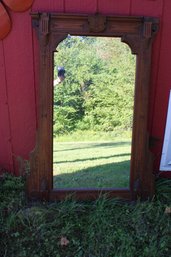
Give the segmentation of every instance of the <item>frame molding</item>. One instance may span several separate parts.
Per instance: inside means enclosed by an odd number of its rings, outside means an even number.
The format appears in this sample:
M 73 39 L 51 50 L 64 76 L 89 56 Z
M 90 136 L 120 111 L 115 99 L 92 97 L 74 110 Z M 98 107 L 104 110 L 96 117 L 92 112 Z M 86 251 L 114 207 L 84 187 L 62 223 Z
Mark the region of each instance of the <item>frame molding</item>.
M 138 198 L 145 199 L 154 195 L 154 178 L 152 173 L 153 157 L 149 149 L 149 135 L 147 129 L 150 77 L 151 63 L 151 51 L 153 39 L 158 30 L 158 19 L 149 17 L 115 16 L 75 14 L 47 13 L 32 13 L 32 23 L 37 32 L 40 50 L 40 75 L 38 117 L 38 125 L 36 146 L 30 157 L 30 173 L 27 179 L 27 194 L 30 199 L 55 200 L 59 200 L 63 199 L 70 194 L 74 194 L 77 199 L 85 200 L 97 198 L 101 193 L 107 193 L 112 197 L 114 196 L 132 200 Z M 52 153 L 53 137 L 53 127 L 52 123 L 53 107 L 53 54 L 56 50 L 57 45 L 69 35 L 67 34 L 76 35 L 115 37 L 120 37 L 122 42 L 128 44 L 132 51 L 132 53 L 137 55 L 137 60 L 135 86 L 134 113 L 133 124 L 132 146 L 131 159 L 130 184 L 130 188 L 126 189 L 118 189 L 114 188 L 102 189 L 61 189 L 57 190 L 53 189 L 53 157 Z

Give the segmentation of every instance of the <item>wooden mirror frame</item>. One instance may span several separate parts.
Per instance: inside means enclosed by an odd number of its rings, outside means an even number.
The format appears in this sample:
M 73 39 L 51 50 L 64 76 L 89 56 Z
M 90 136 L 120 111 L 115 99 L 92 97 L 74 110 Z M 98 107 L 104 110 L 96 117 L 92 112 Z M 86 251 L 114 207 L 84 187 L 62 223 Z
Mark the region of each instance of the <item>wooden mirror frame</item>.
M 154 194 L 154 179 L 152 170 L 153 162 L 153 158 L 152 154 L 149 150 L 149 135 L 147 130 L 149 91 L 150 74 L 151 66 L 151 51 L 153 39 L 158 29 L 158 19 L 148 17 L 114 16 L 75 14 L 39 13 L 32 13 L 32 23 L 37 32 L 40 50 L 40 79 L 39 92 L 37 144 L 30 158 L 30 173 L 27 179 L 27 191 L 29 199 L 59 200 L 63 199 L 70 194 L 74 194 L 77 199 L 85 200 L 90 199 L 96 199 L 102 193 L 107 193 L 111 197 L 115 196 L 127 199 L 135 199 L 139 197 L 143 199 L 150 197 Z M 130 187 L 125 189 L 108 188 L 106 189 L 53 189 L 53 95 L 53 85 L 54 53 L 58 44 L 67 37 L 68 34 L 74 35 L 87 36 L 120 37 L 122 42 L 128 44 L 131 49 L 132 53 L 137 55 L 136 66 L 134 109 L 131 159 L 130 180 Z

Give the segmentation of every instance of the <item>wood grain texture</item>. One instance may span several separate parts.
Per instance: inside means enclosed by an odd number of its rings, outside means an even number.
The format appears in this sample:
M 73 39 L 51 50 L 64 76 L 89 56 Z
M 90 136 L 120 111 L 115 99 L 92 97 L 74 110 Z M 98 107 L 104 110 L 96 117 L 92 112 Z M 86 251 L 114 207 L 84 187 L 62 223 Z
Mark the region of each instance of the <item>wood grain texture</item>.
M 29 152 L 33 149 L 35 142 L 36 127 L 35 114 L 35 102 L 33 62 L 32 58 L 33 54 L 32 52 L 31 27 L 31 19 L 28 11 L 19 15 L 13 13 L 11 14 L 13 22 L 13 29 L 9 37 L 7 37 L 4 43 L 4 49 L 6 69 L 6 74 L 8 95 L 9 107 L 11 122 L 11 129 L 13 149 L 13 156 L 16 160 L 17 156 L 24 158 L 28 158 Z
M 36 31 L 32 29 L 32 37 L 33 63 L 34 81 L 35 107 L 36 129 L 37 127 L 37 120 L 38 120 L 37 116 L 39 103 L 38 104 L 39 86 L 39 78 L 40 62 L 39 53 L 40 51 L 38 43 L 38 39 L 36 33 Z M 54 0 L 48 0 L 44 1 L 40 0 L 35 0 L 32 6 L 31 10 L 32 12 L 37 11 L 43 11 L 50 12 L 48 11 L 59 12 L 63 12 L 65 11 L 64 6 L 64 0 L 52 1 Z M 36 140 L 35 143 L 36 145 Z
M 68 195 L 72 195 L 72 198 L 76 200 L 81 200 L 85 201 L 90 200 L 94 200 L 98 198 L 99 196 L 104 194 L 108 196 L 108 198 L 118 197 L 123 199 L 130 200 L 132 196 L 130 190 L 126 189 L 120 189 L 113 191 L 107 190 L 103 190 L 103 194 L 100 189 L 99 191 L 97 190 L 90 189 L 88 190 L 84 189 L 80 190 L 73 190 L 67 189 L 69 190 L 53 190 L 50 192 L 49 199 L 53 201 L 56 200 L 61 200 L 65 199 Z
M 14 172 L 13 167 L 12 153 L 11 140 L 10 128 L 9 119 L 8 105 L 0 103 L 0 115 L 1 119 L 0 134 L 1 149 L 0 150 L 0 172 L 1 174 L 1 169 L 4 169 L 12 173 Z
M 152 161 L 152 157 L 149 150 L 148 141 L 147 123 L 148 117 L 149 85 L 151 58 L 151 44 L 157 30 L 153 29 L 158 27 L 158 20 L 140 17 L 120 16 L 106 16 L 96 15 L 92 16 L 81 14 L 74 15 L 68 14 L 62 14 L 32 13 L 33 24 L 38 33 L 40 52 L 39 108 L 38 119 L 38 123 L 37 142 L 35 150 L 31 155 L 30 164 L 30 175 L 27 179 L 27 191 L 30 198 L 39 198 L 48 200 L 51 199 L 51 193 L 53 189 L 53 155 L 52 151 L 53 147 L 53 74 L 53 52 L 60 41 L 67 37 L 67 33 L 80 35 L 121 37 L 122 41 L 128 44 L 131 48 L 133 53 L 137 54 L 134 113 L 131 161 L 130 181 L 129 196 L 133 199 L 137 194 L 143 199 L 153 195 Z M 91 192 L 87 190 L 82 195 L 81 188 L 76 193 L 82 200 L 89 192 L 91 196 L 97 197 L 99 193 L 97 190 Z M 109 190 L 115 195 L 121 196 L 119 192 L 114 188 Z M 53 195 L 57 200 L 59 192 Z M 61 191 L 63 198 L 67 192 Z
M 156 104 L 157 96 L 159 88 L 163 88 L 163 82 L 160 82 L 159 74 L 161 74 L 161 58 L 163 58 L 163 53 L 161 50 L 163 38 L 163 30 L 164 26 L 163 21 L 163 16 L 165 12 L 163 8 L 164 8 L 164 0 L 153 0 L 155 1 L 147 0 L 132 0 L 130 13 L 133 15 L 141 15 L 143 14 L 154 17 L 159 17 L 160 21 L 159 32 L 154 43 L 152 51 L 152 56 L 151 75 L 149 93 L 148 121 L 148 129 L 153 142 L 151 146 L 151 149 L 155 157 L 154 166 L 154 172 L 159 171 L 159 166 L 161 154 L 162 146 L 162 141 L 161 139 L 163 134 L 164 128 L 163 129 L 164 124 L 164 120 L 160 118 L 159 114 L 161 109 L 162 109 L 163 103 L 162 101 L 157 103 L 158 107 L 158 110 L 156 110 Z M 163 101 L 165 102 L 167 98 L 163 94 Z M 155 118 L 157 113 L 158 120 Z M 160 92 L 160 96 L 164 93 Z M 164 74 L 163 72 L 162 70 L 162 74 Z

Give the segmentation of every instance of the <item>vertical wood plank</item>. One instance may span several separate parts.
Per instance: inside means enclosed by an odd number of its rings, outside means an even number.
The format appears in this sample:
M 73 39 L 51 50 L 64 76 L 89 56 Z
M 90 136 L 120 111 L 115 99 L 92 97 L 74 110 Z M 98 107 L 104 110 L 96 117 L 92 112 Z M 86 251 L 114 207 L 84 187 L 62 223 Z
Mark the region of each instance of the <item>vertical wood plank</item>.
M 132 0 L 131 7 L 131 14 L 133 15 L 137 15 L 157 17 L 161 17 L 162 13 L 161 12 L 163 4 L 163 0 Z
M 36 32 L 32 27 L 32 39 L 33 61 L 34 83 L 35 101 L 36 119 L 36 129 L 37 127 L 37 122 L 38 104 L 39 85 L 39 70 L 40 66 L 39 59 L 39 50 L 40 52 L 38 40 L 36 33 Z M 50 0 L 43 1 L 41 0 L 35 0 L 34 2 L 31 10 L 32 12 L 36 11 L 40 11 L 51 12 L 49 11 L 56 12 L 64 12 L 65 10 L 64 4 L 64 0 L 60 0 L 56 1 Z
M 39 84 L 39 48 L 38 41 L 37 37 L 36 32 L 35 30 L 32 30 L 32 52 L 33 64 L 34 84 L 34 90 L 35 106 L 35 111 L 36 125 L 36 129 L 37 131 L 38 123 L 38 100 Z
M 152 132 L 155 137 L 159 139 L 158 143 L 155 148 L 154 150 L 156 154 L 157 158 L 155 162 L 155 167 L 156 171 L 158 170 L 159 166 L 162 148 L 166 121 L 167 111 L 168 106 L 169 94 L 171 87 L 171 74 L 170 70 L 171 66 L 171 34 L 168 32 L 170 31 L 171 17 L 170 13 L 171 7 L 171 1 L 169 0 L 165 0 L 164 3 L 162 26 L 163 27 L 162 32 L 162 38 L 160 52 L 160 59 L 158 65 L 159 66 L 158 73 L 158 79 L 156 85 L 156 92 L 154 110 L 152 129 Z
M 51 0 L 43 0 L 45 1 L 39 0 L 35 0 L 32 7 L 32 11 L 40 11 L 51 12 L 49 11 L 56 12 L 64 12 L 64 0 L 55 0 L 57 1 Z
M 0 103 L 4 103 L 7 102 L 6 86 L 5 71 L 4 55 L 3 48 L 3 44 L 1 40 L 0 42 Z
M 72 13 L 96 13 L 97 11 L 97 1 L 95 0 L 74 0 L 76 1 L 70 0 L 65 0 L 65 12 Z
M 153 113 L 155 99 L 156 91 L 156 85 L 158 77 L 158 71 L 159 67 L 158 64 L 160 57 L 160 50 L 162 34 L 162 24 L 160 21 L 160 28 L 156 38 L 155 39 L 152 52 L 152 61 L 151 80 L 149 94 L 150 94 L 149 111 L 149 120 L 148 125 L 150 133 L 152 134 Z M 130 13 L 133 15 L 138 15 L 147 16 L 158 17 L 162 20 L 163 10 L 163 0 L 132 0 Z
M 158 65 L 160 57 L 160 51 L 162 35 L 162 24 L 160 21 L 159 30 L 157 36 L 154 41 L 152 52 L 152 61 L 151 80 L 149 92 L 149 111 L 148 128 L 151 135 L 153 135 L 152 127 L 153 125 L 154 105 L 155 101 L 157 85 L 159 67 Z M 152 0 L 154 1 L 148 0 L 132 0 L 130 14 L 135 15 L 158 17 L 159 17 L 161 21 L 162 18 L 163 12 L 163 0 Z
M 35 144 L 36 124 L 35 106 L 34 77 L 32 53 L 31 22 L 29 11 L 21 14 L 15 13 L 11 14 L 13 22 L 13 28 L 10 34 L 5 41 L 4 48 L 6 68 L 7 87 L 8 93 L 9 106 L 11 121 L 11 129 L 13 150 L 13 154 L 15 161 L 15 167 L 17 170 L 17 156 L 21 156 L 23 159 L 28 158 L 29 153 L 33 148 Z
M 6 73 L 5 69 L 4 54 L 3 43 L 4 42 L 0 41 L 0 80 L 1 78 L 0 87 L 0 116 L 1 120 L 0 125 L 0 174 L 3 169 L 9 170 L 7 171 L 13 172 L 12 150 L 11 139 L 10 127 L 9 110 L 7 93 L 6 86 Z
M 98 9 L 99 13 L 110 14 L 117 15 L 121 14 L 123 15 L 127 15 L 129 14 L 130 6 L 130 1 L 132 0 L 124 0 L 120 1 L 114 0 L 107 0 L 109 1 L 103 0 L 98 0 Z
M 12 154 L 11 141 L 10 129 L 9 118 L 8 106 L 9 105 L 0 103 L 0 115 L 1 119 L 0 130 L 0 175 L 3 170 L 4 169 L 12 173 L 14 173 L 13 166 Z

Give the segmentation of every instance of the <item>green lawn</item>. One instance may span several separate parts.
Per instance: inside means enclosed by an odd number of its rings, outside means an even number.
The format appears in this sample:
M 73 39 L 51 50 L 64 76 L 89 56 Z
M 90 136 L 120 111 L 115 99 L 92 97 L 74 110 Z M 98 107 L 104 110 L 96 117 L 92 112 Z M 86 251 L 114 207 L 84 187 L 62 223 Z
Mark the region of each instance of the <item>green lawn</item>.
M 53 160 L 54 187 L 57 188 L 109 188 L 113 187 L 118 188 L 129 187 L 130 154 L 130 139 L 117 139 L 114 141 L 91 141 L 77 142 L 79 141 L 71 142 L 58 142 L 54 140 L 54 151 L 53 149 L 54 156 Z

